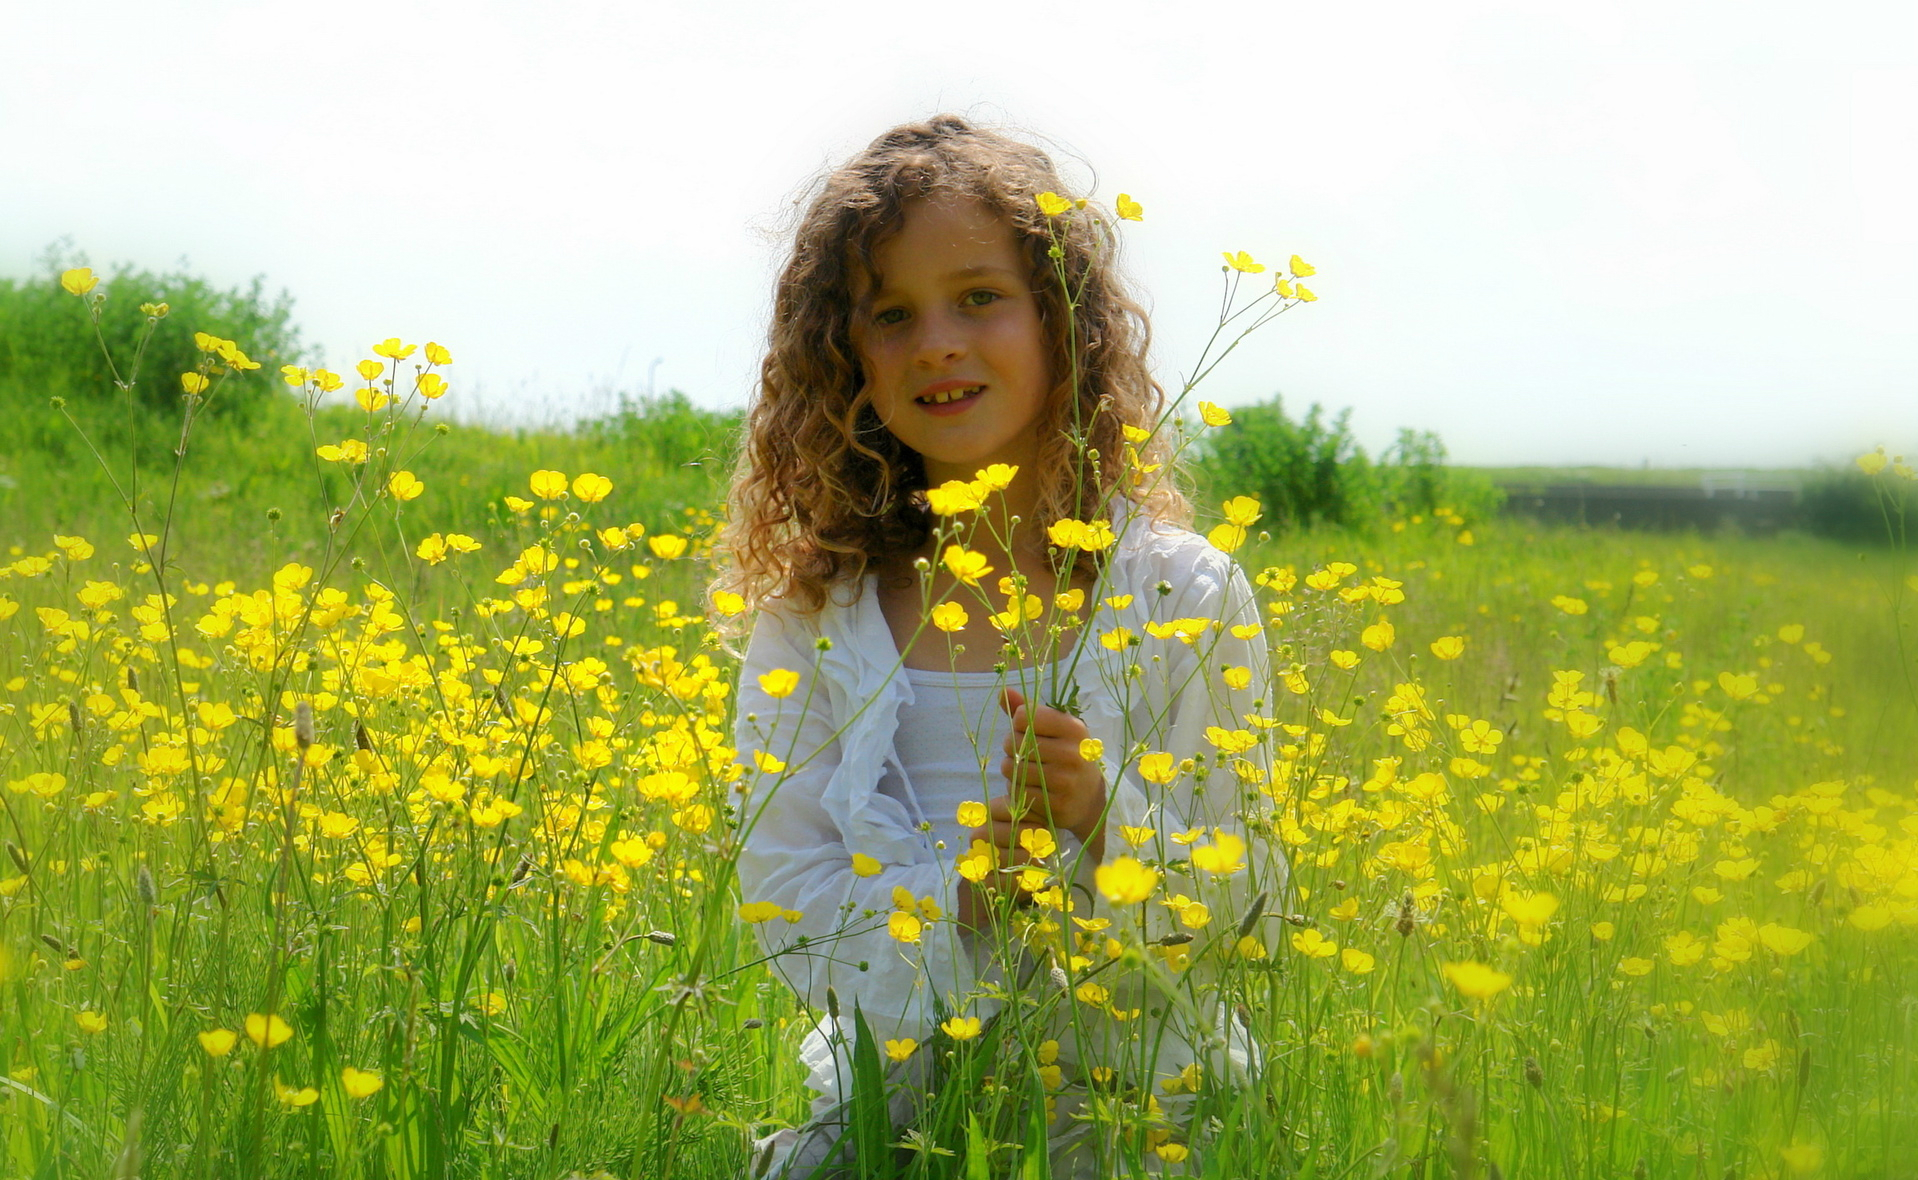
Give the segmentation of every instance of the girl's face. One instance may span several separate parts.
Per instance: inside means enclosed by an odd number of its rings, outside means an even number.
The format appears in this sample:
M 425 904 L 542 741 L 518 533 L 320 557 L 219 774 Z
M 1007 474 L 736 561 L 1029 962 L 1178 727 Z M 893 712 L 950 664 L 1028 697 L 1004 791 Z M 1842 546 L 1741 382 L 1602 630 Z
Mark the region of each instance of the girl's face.
M 894 437 L 923 457 L 930 485 L 970 477 L 992 463 L 1016 464 L 1031 475 L 1038 448 L 1037 429 L 1051 385 L 1047 345 L 1028 264 L 1010 226 L 976 198 L 936 197 L 910 203 L 900 230 L 874 252 L 881 283 L 856 318 L 852 331 L 876 413 Z M 867 295 L 863 279 L 856 279 L 855 299 Z

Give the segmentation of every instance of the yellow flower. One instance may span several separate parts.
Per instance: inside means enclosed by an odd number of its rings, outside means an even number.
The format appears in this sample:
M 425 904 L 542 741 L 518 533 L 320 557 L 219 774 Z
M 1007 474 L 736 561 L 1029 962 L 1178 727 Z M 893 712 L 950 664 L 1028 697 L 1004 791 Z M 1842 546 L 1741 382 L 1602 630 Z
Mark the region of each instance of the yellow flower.
M 289 1106 L 302 1107 L 313 1104 L 319 1097 L 317 1089 L 310 1087 L 294 1087 L 285 1085 L 276 1075 L 273 1081 L 276 1098 L 281 1102 Z
M 226 1029 L 215 1029 L 197 1033 L 198 1040 L 207 1055 L 217 1058 L 226 1056 L 234 1047 L 237 1041 L 237 1035 L 234 1031 Z
M 105 1031 L 109 1024 L 109 1018 L 103 1013 L 90 1010 L 83 1010 L 75 1014 L 75 1022 L 81 1030 L 87 1033 L 96 1035 Z
M 1303 302 L 1312 302 L 1317 301 L 1318 297 L 1301 283 L 1295 287 L 1296 297 Z M 1469 535 L 1461 533 L 1461 537 Z
M 1170 753 L 1156 752 L 1147 754 L 1140 758 L 1138 768 L 1140 776 L 1148 782 L 1163 785 L 1171 782 L 1177 772 L 1176 761 Z
M 1221 255 L 1230 269 L 1245 273 L 1262 273 L 1266 268 L 1254 260 L 1246 251 L 1225 252 Z
M 1469 961 L 1443 964 L 1441 969 L 1444 976 L 1461 994 L 1473 999 L 1488 999 L 1509 987 L 1512 982 L 1512 976 L 1481 963 Z
M 1261 518 L 1262 512 L 1259 501 L 1252 497 L 1236 495 L 1222 504 L 1223 515 L 1228 523 L 1247 529 Z
M 1057 521 L 1048 528 L 1048 537 L 1052 544 L 1058 548 L 1083 550 L 1093 552 L 1102 551 L 1115 543 L 1116 539 L 1108 522 L 1101 520 L 1084 522 L 1068 518 Z
M 342 1071 L 341 1081 L 342 1087 L 349 1096 L 355 1098 L 363 1098 L 372 1095 L 383 1087 L 383 1078 L 379 1073 L 372 1071 L 363 1071 L 351 1066 L 345 1066 Z
M 355 399 L 357 403 L 365 412 L 372 413 L 382 409 L 393 400 L 387 393 L 371 385 L 355 390 Z
M 975 883 L 982 881 L 990 873 L 997 863 L 997 856 L 993 847 L 984 840 L 974 839 L 970 849 L 955 859 L 956 868 L 962 877 Z
M 961 827 L 970 829 L 980 827 L 987 823 L 990 815 L 984 802 L 968 801 L 959 804 L 955 814 L 956 821 Z
M 437 365 L 448 365 L 454 362 L 449 351 L 439 343 L 429 342 L 425 346 L 425 355 L 430 364 Z
M 1465 639 L 1459 636 L 1444 636 L 1434 641 L 1430 646 L 1433 655 L 1442 660 L 1451 660 L 1459 658 L 1464 653 Z
M 758 682 L 762 690 L 775 699 L 783 699 L 790 695 L 799 685 L 801 678 L 799 674 L 793 670 L 780 668 L 768 672 L 758 677 Z
M 388 338 L 379 344 L 373 346 L 373 350 L 376 355 L 395 360 L 403 360 L 409 357 L 415 350 L 416 346 L 403 344 L 398 337 Z
M 99 279 L 88 266 L 65 270 L 61 275 L 60 284 L 69 293 L 78 296 L 82 296 L 92 291 L 97 286 Z
M 256 1045 L 270 1048 L 279 1045 L 291 1037 L 293 1030 L 278 1014 L 266 1015 L 256 1013 L 247 1015 L 244 1022 L 246 1034 Z
M 1876 451 L 1859 456 L 1856 462 L 1861 471 L 1868 476 L 1874 476 L 1881 472 L 1887 465 L 1888 459 L 1884 450 L 1881 446 Z M 69 285 L 68 290 L 74 289 Z
M 713 594 L 712 599 L 713 608 L 724 617 L 735 617 L 743 612 L 745 608 L 745 600 L 741 595 L 728 591 L 720 591 Z
M 924 923 L 915 915 L 903 912 L 894 912 L 888 919 L 888 933 L 896 940 L 902 943 L 915 944 L 920 941 Z
M 1032 858 L 1041 859 L 1051 856 L 1059 848 L 1052 832 L 1045 828 L 1025 828 L 1019 832 L 1018 843 Z
M 1316 274 L 1315 268 L 1309 264 L 1303 261 L 1301 257 L 1295 254 L 1289 259 L 1289 270 L 1295 278 L 1309 277 Z
M 381 362 L 370 359 L 365 359 L 357 363 L 356 370 L 364 380 L 371 382 L 380 377 L 385 371 L 385 367 Z
M 188 394 L 198 394 L 204 392 L 208 387 L 210 383 L 209 379 L 202 374 L 195 372 L 181 374 L 181 382 L 184 392 Z
M 1132 857 L 1119 857 L 1098 867 L 1095 873 L 1095 882 L 1102 895 L 1110 902 L 1121 905 L 1137 904 L 1146 900 L 1158 886 L 1159 874 Z
M 888 1058 L 895 1062 L 902 1062 L 911 1057 L 918 1047 L 918 1042 L 911 1038 L 904 1038 L 885 1041 L 885 1051 Z
M 1750 698 L 1758 692 L 1758 677 L 1752 674 L 1736 674 L 1729 672 L 1721 672 L 1718 677 L 1718 685 L 1734 700 L 1744 700 Z
M 943 1022 L 940 1027 L 948 1036 L 956 1040 L 968 1040 L 977 1037 L 982 1032 L 982 1023 L 979 1017 L 953 1017 Z
M 1121 192 L 1117 197 L 1115 203 L 1115 212 L 1120 219 L 1127 220 L 1142 221 L 1142 206 L 1128 194 Z
M 1103 755 L 1104 747 L 1101 739 L 1088 737 L 1082 740 L 1079 745 L 1079 753 L 1082 760 L 1089 763 L 1096 763 L 1100 761 Z
M 1375 957 L 1369 953 L 1355 948 L 1347 947 L 1341 951 L 1341 963 L 1346 970 L 1354 974 L 1366 974 L 1374 970 L 1376 963 Z
M 419 376 L 416 382 L 416 388 L 423 398 L 430 400 L 436 400 L 447 392 L 448 385 L 445 379 L 438 374 L 430 373 L 424 373 Z
M 586 503 L 596 503 L 604 499 L 612 491 L 613 483 L 609 478 L 587 471 L 574 478 L 571 485 L 573 496 Z
M 673 560 L 684 554 L 688 545 L 686 538 L 675 534 L 659 534 L 647 538 L 648 547 L 655 556 L 663 560 Z
M 1361 643 L 1372 650 L 1382 652 L 1392 646 L 1395 641 L 1395 629 L 1391 623 L 1382 620 L 1365 628 L 1361 634 Z
M 928 506 L 935 515 L 949 516 L 978 509 L 983 503 L 983 488 L 969 481 L 959 480 L 950 480 L 938 487 L 927 490 Z
M 852 868 L 855 874 L 860 877 L 871 877 L 882 871 L 882 864 L 875 857 L 862 853 L 854 853 L 851 859 Z
M 1208 427 L 1222 427 L 1229 424 L 1232 420 L 1230 413 L 1223 408 L 1211 402 L 1202 400 L 1198 404 L 1201 419 Z
M 1650 973 L 1656 965 L 1652 960 L 1640 957 L 1628 957 L 1621 960 L 1618 965 L 1618 970 L 1625 975 L 1636 977 L 1641 977 Z
M 1249 532 L 1243 527 L 1227 523 L 1216 526 L 1207 533 L 1207 542 L 1225 554 L 1235 552 L 1244 544 Z
M 1293 934 L 1290 939 L 1292 947 L 1301 953 L 1313 958 L 1325 958 L 1336 954 L 1339 949 L 1336 943 L 1326 939 L 1317 929 L 1307 928 Z
M 1796 1142 L 1779 1150 L 1781 1158 L 1792 1172 L 1802 1175 L 1807 1175 L 1817 1172 L 1822 1166 L 1824 1156 L 1822 1147 L 1815 1143 Z
M 1794 955 L 1805 949 L 1813 940 L 1813 934 L 1774 923 L 1768 923 L 1759 929 L 1758 935 L 1761 942 L 1775 953 L 1784 957 Z
M 737 908 L 736 913 L 740 920 L 750 924 L 759 924 L 782 915 L 784 908 L 776 902 L 763 901 L 759 902 L 743 902 Z
M 1019 466 L 1000 463 L 995 463 L 975 472 L 975 483 L 986 492 L 1004 491 L 1013 482 L 1019 470 Z
M 1235 834 L 1214 827 L 1212 843 L 1194 847 L 1191 852 L 1191 862 L 1194 867 L 1218 876 L 1226 876 L 1241 871 L 1245 866 L 1244 858 L 1246 847 L 1244 840 Z
M 993 571 L 984 555 L 964 548 L 958 545 L 949 545 L 944 552 L 942 562 L 955 578 L 968 585 L 976 585 L 979 578 Z
M 1567 614 L 1576 616 L 1586 614 L 1589 608 L 1587 603 L 1583 600 L 1578 598 L 1559 594 L 1551 599 L 1551 604 Z
M 1053 602 L 1054 608 L 1062 612 L 1071 613 L 1079 611 L 1084 606 L 1085 596 L 1084 588 L 1074 588 L 1066 592 L 1055 594 Z
M 1074 202 L 1048 190 L 1037 195 L 1035 199 L 1037 205 L 1043 214 L 1049 217 L 1056 216 L 1074 208 Z
M 566 494 L 568 485 L 567 477 L 564 473 L 554 470 L 543 469 L 534 471 L 529 479 L 530 489 L 540 499 L 555 499 Z
M 424 492 L 424 484 L 410 471 L 403 470 L 393 473 L 388 482 L 388 489 L 395 499 L 402 501 L 409 501 L 417 498 Z

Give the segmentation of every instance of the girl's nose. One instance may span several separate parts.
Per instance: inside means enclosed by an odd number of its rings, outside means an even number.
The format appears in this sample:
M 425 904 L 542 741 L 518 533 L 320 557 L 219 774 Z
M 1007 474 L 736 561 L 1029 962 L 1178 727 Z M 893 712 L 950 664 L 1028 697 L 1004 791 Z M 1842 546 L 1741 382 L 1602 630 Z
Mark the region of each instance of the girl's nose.
M 963 326 L 952 317 L 937 314 L 922 316 L 918 322 L 919 331 L 915 339 L 914 359 L 917 364 L 940 368 L 965 356 L 967 345 Z

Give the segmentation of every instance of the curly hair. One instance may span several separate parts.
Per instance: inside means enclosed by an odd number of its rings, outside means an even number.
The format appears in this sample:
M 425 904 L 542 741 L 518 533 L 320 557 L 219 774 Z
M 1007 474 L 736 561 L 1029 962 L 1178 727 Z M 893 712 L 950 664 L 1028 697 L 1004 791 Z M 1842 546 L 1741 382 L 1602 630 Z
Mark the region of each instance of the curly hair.
M 1038 490 L 1038 523 L 1102 517 L 1122 495 L 1157 520 L 1188 523 L 1191 508 L 1173 477 L 1172 447 L 1157 426 L 1165 394 L 1148 369 L 1149 321 L 1119 274 L 1113 221 L 1090 203 L 1050 218 L 1036 204 L 1040 192 L 1072 196 L 1045 152 L 952 115 L 894 127 L 820 181 L 795 230 L 792 251 L 778 278 L 757 395 L 746 413 L 714 589 L 736 591 L 752 609 L 776 596 L 808 614 L 821 609 L 835 589 L 856 583 L 882 555 L 912 551 L 927 542 L 936 522 L 925 503 L 926 478 L 920 456 L 891 435 L 874 410 L 852 331 L 859 280 L 874 286 L 876 250 L 899 229 L 910 204 L 936 195 L 977 199 L 1005 220 L 1030 265 L 1054 384 L 1039 424 L 1039 471 L 1051 476 Z M 1139 483 L 1125 472 L 1125 427 L 1155 432 L 1134 448 L 1144 469 L 1161 464 L 1151 481 Z

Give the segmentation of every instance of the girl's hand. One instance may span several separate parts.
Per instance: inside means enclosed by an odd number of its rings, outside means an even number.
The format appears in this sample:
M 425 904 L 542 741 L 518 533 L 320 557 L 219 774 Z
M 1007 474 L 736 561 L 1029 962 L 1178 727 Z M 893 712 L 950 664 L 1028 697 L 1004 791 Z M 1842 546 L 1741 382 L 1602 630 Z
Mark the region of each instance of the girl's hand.
M 1009 790 L 1003 817 L 1037 822 L 1043 826 L 1071 831 L 1078 836 L 1095 863 L 1102 861 L 1104 848 L 1103 816 L 1107 803 L 1102 767 L 1083 758 L 1080 744 L 1091 735 L 1082 720 L 1061 710 L 1045 706 L 1031 707 L 1019 691 L 1004 689 L 1001 702 L 1011 720 L 1011 730 L 1004 743 L 1006 755 L 1001 769 Z M 995 820 L 1001 816 L 1000 799 L 990 801 Z

